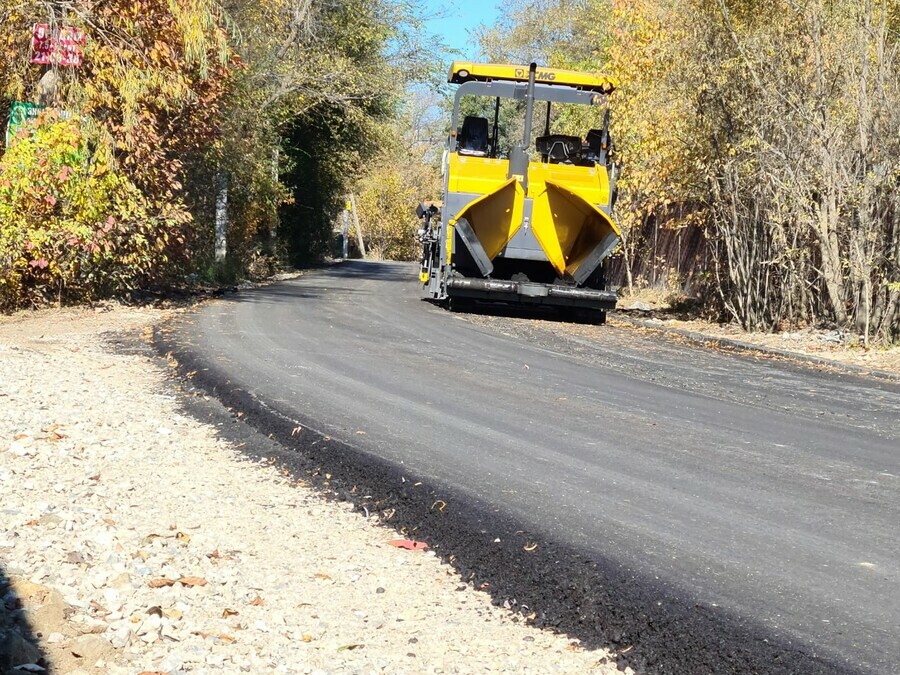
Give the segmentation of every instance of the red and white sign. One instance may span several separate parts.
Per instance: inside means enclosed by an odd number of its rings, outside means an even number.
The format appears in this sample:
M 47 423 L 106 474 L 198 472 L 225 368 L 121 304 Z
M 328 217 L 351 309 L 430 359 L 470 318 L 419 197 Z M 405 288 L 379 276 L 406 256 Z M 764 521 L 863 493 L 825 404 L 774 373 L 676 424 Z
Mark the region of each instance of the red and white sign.
M 32 54 L 31 63 L 38 64 L 55 64 L 67 67 L 76 67 L 82 65 L 83 55 L 82 49 L 86 40 L 84 31 L 66 26 L 62 27 L 57 31 L 52 31 L 48 24 L 35 24 L 33 29 L 32 42 Z
M 32 54 L 31 63 L 40 64 L 51 64 L 55 45 L 51 35 L 51 31 L 49 25 L 45 24 L 35 24 L 33 29 L 32 44 Z
M 83 56 L 82 48 L 85 43 L 85 33 L 81 30 L 69 27 L 62 27 L 59 32 L 57 53 L 59 65 L 64 66 L 76 67 L 81 65 Z

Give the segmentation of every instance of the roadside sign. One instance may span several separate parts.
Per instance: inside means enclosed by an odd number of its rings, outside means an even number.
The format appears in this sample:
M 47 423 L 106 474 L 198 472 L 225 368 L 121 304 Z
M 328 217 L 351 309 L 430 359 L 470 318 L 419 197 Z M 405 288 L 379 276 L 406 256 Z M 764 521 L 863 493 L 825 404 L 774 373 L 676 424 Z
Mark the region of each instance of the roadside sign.
M 31 63 L 44 65 L 53 64 L 68 67 L 76 67 L 82 65 L 83 55 L 83 49 L 86 39 L 85 31 L 65 25 L 54 32 L 48 24 L 35 24 L 32 33 L 32 52 Z
M 13 137 L 27 123 L 34 120 L 44 108 L 44 106 L 25 102 L 13 102 L 11 106 L 10 115 L 6 131 L 6 147 L 9 148 Z
M 35 24 L 33 28 L 32 39 L 32 52 L 31 63 L 38 64 L 50 64 L 53 56 L 54 46 L 49 24 Z
M 85 43 L 85 35 L 84 31 L 70 27 L 62 27 L 59 32 L 57 52 L 60 66 L 76 67 L 81 65 L 83 55 L 82 48 Z

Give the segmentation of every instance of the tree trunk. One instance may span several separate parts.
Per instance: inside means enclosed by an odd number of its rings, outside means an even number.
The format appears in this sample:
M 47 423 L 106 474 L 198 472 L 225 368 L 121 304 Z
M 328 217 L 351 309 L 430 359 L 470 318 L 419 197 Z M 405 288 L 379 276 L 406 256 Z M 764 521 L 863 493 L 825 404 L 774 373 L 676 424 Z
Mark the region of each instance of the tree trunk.
M 224 170 L 219 169 L 216 174 L 216 193 L 215 216 L 215 262 L 220 263 L 225 260 L 227 253 L 228 196 L 228 176 Z

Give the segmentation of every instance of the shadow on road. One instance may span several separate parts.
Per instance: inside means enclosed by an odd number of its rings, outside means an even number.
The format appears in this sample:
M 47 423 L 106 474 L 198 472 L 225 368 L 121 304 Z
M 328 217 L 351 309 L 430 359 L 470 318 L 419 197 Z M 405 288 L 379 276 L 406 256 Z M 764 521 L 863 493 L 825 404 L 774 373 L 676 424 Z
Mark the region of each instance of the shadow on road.
M 0 673 L 5 673 L 25 664 L 35 664 L 50 670 L 49 662 L 39 643 L 38 639 L 26 618 L 22 600 L 19 596 L 12 580 L 8 576 L 4 567 L 0 563 Z
M 345 260 L 323 269 L 327 276 L 337 278 L 363 278 L 386 282 L 398 282 L 416 284 L 418 269 L 414 263 L 361 260 Z

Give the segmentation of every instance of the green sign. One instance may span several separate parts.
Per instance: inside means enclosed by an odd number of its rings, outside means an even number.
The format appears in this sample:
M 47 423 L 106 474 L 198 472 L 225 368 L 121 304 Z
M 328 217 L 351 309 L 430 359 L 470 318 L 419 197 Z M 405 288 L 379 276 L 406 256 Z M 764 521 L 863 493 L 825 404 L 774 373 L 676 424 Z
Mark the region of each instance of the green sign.
M 9 120 L 6 132 L 6 147 L 9 148 L 13 137 L 26 123 L 35 119 L 44 107 L 36 104 L 21 102 L 13 102 L 11 107 Z

